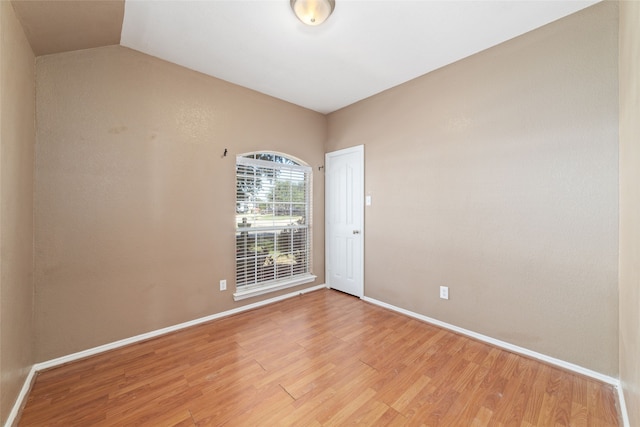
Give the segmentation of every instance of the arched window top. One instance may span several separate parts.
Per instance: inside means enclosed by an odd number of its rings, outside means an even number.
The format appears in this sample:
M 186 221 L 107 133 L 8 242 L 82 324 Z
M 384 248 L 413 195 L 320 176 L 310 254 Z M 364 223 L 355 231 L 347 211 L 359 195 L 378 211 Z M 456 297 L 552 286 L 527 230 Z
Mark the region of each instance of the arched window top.
M 292 156 L 286 154 L 275 152 L 253 152 L 239 155 L 238 157 L 272 162 L 281 164 L 288 165 L 309 166 L 306 163 Z

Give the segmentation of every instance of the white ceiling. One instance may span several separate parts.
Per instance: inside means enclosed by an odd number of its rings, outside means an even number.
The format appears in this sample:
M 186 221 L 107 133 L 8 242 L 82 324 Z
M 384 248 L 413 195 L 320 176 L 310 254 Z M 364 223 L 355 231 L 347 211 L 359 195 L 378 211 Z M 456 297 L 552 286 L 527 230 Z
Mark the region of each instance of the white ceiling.
M 186 67 L 322 113 L 329 113 L 546 24 L 598 2 L 599 0 L 504 1 L 482 0 L 471 1 L 445 0 L 337 0 L 334 14 L 320 27 L 307 27 L 294 16 L 288 0 L 212 0 L 206 1 L 176 0 L 166 1 L 126 0 L 120 44 Z

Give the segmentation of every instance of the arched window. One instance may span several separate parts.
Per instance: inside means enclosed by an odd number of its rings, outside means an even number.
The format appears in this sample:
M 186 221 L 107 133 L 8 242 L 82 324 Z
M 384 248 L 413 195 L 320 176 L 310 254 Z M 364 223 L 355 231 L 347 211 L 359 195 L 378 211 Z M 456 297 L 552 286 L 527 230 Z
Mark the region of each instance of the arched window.
M 310 282 L 316 278 L 311 273 L 311 168 L 299 161 L 282 154 L 267 152 L 260 152 L 236 156 L 236 292 L 233 297 L 237 300 Z

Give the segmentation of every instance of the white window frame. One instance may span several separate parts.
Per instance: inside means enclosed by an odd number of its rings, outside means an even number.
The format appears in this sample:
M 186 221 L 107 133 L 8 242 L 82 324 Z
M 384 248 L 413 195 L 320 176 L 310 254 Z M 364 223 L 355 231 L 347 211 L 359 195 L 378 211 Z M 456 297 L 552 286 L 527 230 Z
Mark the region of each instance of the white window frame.
M 236 301 L 312 282 L 317 278 L 312 273 L 312 168 L 296 158 L 286 154 L 274 152 L 253 152 L 236 156 L 236 184 L 239 178 L 246 178 L 241 171 L 243 167 L 256 167 L 262 170 L 274 170 L 274 175 L 279 177 L 275 181 L 288 181 L 280 177 L 283 173 L 298 176 L 303 173 L 305 186 L 305 207 L 304 224 L 277 224 L 275 220 L 271 225 L 262 223 L 257 227 L 248 220 L 249 225 L 243 225 L 244 219 L 238 210 L 241 206 L 244 213 L 249 204 L 255 209 L 258 204 L 257 199 L 253 205 L 247 203 L 246 196 L 241 201 L 238 194 L 238 185 L 236 185 L 236 276 L 236 290 L 233 296 Z M 249 235 L 254 233 L 253 242 L 257 242 L 257 233 L 273 233 L 277 235 L 286 229 L 291 233 L 305 231 L 307 237 L 304 246 L 304 272 L 294 274 L 292 266 L 290 275 L 278 278 L 274 268 L 273 277 L 266 280 L 258 280 L 260 269 L 266 264 L 260 264 L 257 254 L 251 257 L 247 253 L 247 248 L 251 241 Z M 278 156 L 295 163 L 294 164 L 258 159 L 254 158 L 261 155 L 267 155 Z M 276 186 L 275 182 L 267 179 L 268 186 Z M 291 197 L 289 201 L 289 206 L 296 205 Z M 247 272 L 252 274 L 250 282 L 247 278 Z M 271 199 L 272 206 L 275 206 L 275 201 Z M 271 262 L 276 263 L 271 256 Z M 250 264 L 255 261 L 254 267 Z M 279 240 L 274 236 L 274 241 Z M 263 199 L 260 203 L 266 203 Z

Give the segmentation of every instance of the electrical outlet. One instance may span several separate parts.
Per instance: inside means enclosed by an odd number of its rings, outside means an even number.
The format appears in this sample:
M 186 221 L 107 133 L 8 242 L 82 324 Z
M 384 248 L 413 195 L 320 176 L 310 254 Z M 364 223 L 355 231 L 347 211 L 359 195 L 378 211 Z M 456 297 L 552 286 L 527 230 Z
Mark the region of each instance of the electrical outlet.
M 445 286 L 440 286 L 440 298 L 443 299 L 448 300 L 449 298 L 449 288 Z
M 227 286 L 227 284 L 226 280 L 222 279 L 224 280 L 220 280 L 220 291 L 225 291 Z

